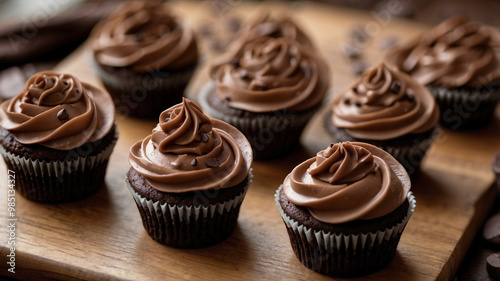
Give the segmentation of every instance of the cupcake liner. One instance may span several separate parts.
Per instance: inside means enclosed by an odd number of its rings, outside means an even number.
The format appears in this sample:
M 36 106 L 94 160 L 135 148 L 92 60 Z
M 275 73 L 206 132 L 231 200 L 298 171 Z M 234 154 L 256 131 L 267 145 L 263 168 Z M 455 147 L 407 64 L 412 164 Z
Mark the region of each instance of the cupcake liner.
M 327 111 L 323 120 L 324 127 L 332 138 L 333 143 L 348 141 L 355 142 L 365 142 L 376 146 L 390 153 L 399 163 L 403 165 L 408 174 L 412 176 L 416 174 L 425 155 L 432 144 L 438 136 L 441 130 L 439 127 L 435 127 L 430 131 L 418 134 L 404 136 L 394 139 L 383 141 L 378 141 L 354 138 L 347 134 L 344 129 L 335 127 L 331 123 L 329 116 L 331 116 L 331 111 Z
M 301 133 L 307 124 L 316 112 L 319 106 L 299 113 L 291 113 L 284 111 L 277 111 L 272 114 L 257 114 L 252 118 L 227 115 L 212 107 L 207 100 L 208 93 L 214 89 L 215 83 L 211 80 L 201 90 L 198 102 L 207 114 L 214 118 L 222 120 L 238 128 L 248 139 L 252 147 L 254 159 L 268 159 L 281 157 L 287 155 L 299 146 Z
M 92 68 L 112 97 L 117 111 L 124 115 L 145 118 L 157 119 L 161 112 L 170 107 L 181 102 L 185 89 L 196 69 L 197 65 L 178 71 L 167 71 L 159 70 L 146 73 L 136 73 L 128 69 L 105 67 L 101 66 L 96 62 L 92 62 Z
M 45 161 L 47 160 L 30 159 L 23 156 L 14 154 L 5 150 L 3 146 L 0 146 L 0 151 L 6 163 L 8 169 L 15 171 L 16 175 L 16 182 L 15 189 L 26 198 L 33 201 L 43 203 L 59 203 L 75 201 L 89 196 L 94 193 L 103 185 L 109 158 L 118 139 L 114 137 L 114 140 L 95 156 L 81 157 L 71 160 Z
M 275 201 L 281 216 L 287 228 L 292 248 L 299 261 L 312 270 L 323 274 L 338 277 L 353 277 L 368 274 L 377 270 L 384 266 L 391 260 L 394 255 L 402 233 L 406 225 L 414 211 L 416 205 L 416 201 L 412 191 L 408 193 L 407 197 L 410 203 L 406 217 L 402 221 L 391 227 L 373 232 L 352 234 L 334 233 L 315 230 L 304 226 L 289 217 L 282 208 L 279 202 L 279 196 L 282 186 L 280 186 L 275 195 Z
M 160 243 L 177 248 L 200 248 L 213 245 L 227 238 L 233 231 L 236 225 L 241 205 L 252 180 L 252 172 L 250 169 L 248 182 L 241 193 L 230 200 L 206 206 L 201 205 L 197 206 L 186 206 L 172 205 L 149 199 L 142 196 L 135 191 L 127 179 L 127 185 L 137 205 L 145 229 L 151 238 Z
M 428 90 L 432 93 L 441 111 L 441 124 L 446 127 L 455 130 L 459 130 L 476 129 L 487 125 L 492 118 L 496 107 L 500 99 L 500 84 L 496 83 L 473 88 L 466 87 L 450 88 L 436 87 L 431 85 L 427 85 Z

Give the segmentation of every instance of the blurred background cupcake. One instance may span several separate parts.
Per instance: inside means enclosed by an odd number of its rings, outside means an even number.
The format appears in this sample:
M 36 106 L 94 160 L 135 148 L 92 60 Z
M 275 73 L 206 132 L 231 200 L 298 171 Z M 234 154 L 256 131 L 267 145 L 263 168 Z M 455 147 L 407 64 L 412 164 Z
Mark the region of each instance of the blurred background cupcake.
M 361 78 L 336 99 L 324 116 L 324 126 L 334 142 L 351 141 L 363 141 L 377 146 L 392 154 L 406 169 L 410 176 L 417 170 L 428 149 L 437 135 L 437 125 L 439 118 L 439 109 L 434 99 L 427 89 L 409 76 L 397 70 L 387 67 L 383 62 L 364 72 Z
M 165 4 L 157 1 L 128 1 L 119 6 L 114 12 L 96 26 L 90 36 L 89 41 L 93 69 L 112 96 L 118 112 L 131 116 L 149 118 L 157 118 L 160 113 L 171 106 L 180 102 L 185 89 L 197 66 L 199 57 L 197 44 L 194 32 L 188 24 L 174 17 Z
M 435 98 L 441 110 L 441 124 L 452 129 L 474 129 L 487 125 L 492 118 L 495 109 L 500 99 L 500 39 L 493 29 L 476 22 L 470 22 L 460 15 L 446 20 L 418 37 L 401 45 L 397 45 L 387 51 L 384 57 L 386 63 L 397 68 L 410 75 L 422 84 L 426 85 Z
M 74 201 L 91 195 L 103 185 L 108 161 L 118 136 L 114 124 L 114 108 L 110 96 L 105 92 L 91 85 L 80 81 L 72 75 L 47 71 L 35 74 L 27 81 L 25 89 L 15 97 L 2 103 L 0 110 L 0 151 L 9 169 L 16 173 L 16 190 L 28 200 L 46 203 L 54 203 Z
M 241 130 L 250 141 L 256 159 L 267 159 L 285 156 L 292 152 L 300 144 L 300 136 L 307 123 L 320 107 L 330 85 L 330 72 L 327 64 L 312 46 L 312 44 L 304 34 L 290 19 L 273 21 L 269 16 L 243 27 L 237 38 L 228 48 L 228 52 L 216 59 L 210 73 L 213 80 L 204 87 L 200 95 L 200 103 L 209 115 L 227 122 Z
M 229 124 L 207 117 L 198 105 L 184 98 L 183 102 L 166 110 L 160 115 L 158 124 L 151 135 L 133 145 L 130 150 L 129 159 L 131 167 L 127 175 L 127 184 L 136 202 L 145 228 L 150 236 L 159 243 L 178 248 L 198 248 L 213 245 L 227 238 L 235 228 L 241 204 L 249 187 L 252 176 L 250 168 L 252 161 L 252 153 L 250 145 L 244 135 Z
M 415 208 L 416 201 L 410 191 L 411 185 L 410 179 L 404 168 L 388 153 L 370 144 L 345 142 L 331 145 L 294 168 L 277 191 L 275 197 L 277 206 L 287 229 L 293 251 L 300 262 L 310 269 L 322 274 L 339 277 L 352 277 L 365 275 L 381 269 L 391 260 L 395 253 L 402 233 Z

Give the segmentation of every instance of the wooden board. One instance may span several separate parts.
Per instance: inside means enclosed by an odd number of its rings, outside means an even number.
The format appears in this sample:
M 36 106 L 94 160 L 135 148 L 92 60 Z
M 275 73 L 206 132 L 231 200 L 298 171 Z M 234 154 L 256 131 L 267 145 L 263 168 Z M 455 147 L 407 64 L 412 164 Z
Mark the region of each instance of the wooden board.
M 109 164 L 105 186 L 93 196 L 75 203 L 52 205 L 36 204 L 16 195 L 16 274 L 7 272 L 6 256 L 9 252 L 7 245 L 7 175 L 3 160 L 0 164 L 0 225 L 3 230 L 0 240 L 0 274 L 24 280 L 48 279 L 81 280 L 169 280 L 192 279 L 249 280 L 334 280 L 311 271 L 300 264 L 293 254 L 285 228 L 273 200 L 273 193 L 294 166 L 328 145 L 329 141 L 316 116 L 302 137 L 303 148 L 287 158 L 253 163 L 254 181 L 242 206 L 238 224 L 233 234 L 226 240 L 215 246 L 203 249 L 189 250 L 173 249 L 154 242 L 144 230 L 135 203 L 125 185 L 125 173 L 129 167 L 127 160 L 128 150 L 132 144 L 150 133 L 156 122 L 138 120 L 118 115 L 117 120 L 120 137 Z M 387 267 L 376 273 L 357 280 L 448 280 L 454 275 L 493 201 L 495 189 L 491 187 L 493 180 L 491 164 L 494 153 L 500 150 L 500 119 L 497 114 L 495 121 L 486 128 L 472 132 L 453 132 L 444 130 L 430 150 L 423 164 L 422 170 L 412 185 L 417 199 L 417 208 L 402 237 L 396 255 Z M 408 38 L 422 31 L 426 26 L 392 18 L 386 24 L 374 14 L 309 3 L 279 4 L 249 4 L 238 1 L 214 1 L 227 6 L 211 14 L 207 2 L 173 2 L 174 11 L 189 18 L 197 28 L 209 20 L 223 22 L 235 14 L 251 16 L 270 9 L 288 9 L 318 44 L 333 69 L 333 86 L 330 98 L 353 82 L 355 77 L 350 74 L 349 64 L 340 52 L 339 46 L 346 41 L 349 30 L 355 25 L 374 28 L 378 25 L 378 30 L 364 47 L 364 59 L 375 64 L 380 57 L 379 42 L 384 36 L 393 35 L 403 38 Z M 75 74 L 86 82 L 99 83 L 87 66 L 83 48 L 59 65 L 58 70 Z M 204 64 L 186 93 L 188 97 L 195 99 L 199 88 L 209 79 Z M 207 61 L 212 55 L 206 41 L 202 46 Z

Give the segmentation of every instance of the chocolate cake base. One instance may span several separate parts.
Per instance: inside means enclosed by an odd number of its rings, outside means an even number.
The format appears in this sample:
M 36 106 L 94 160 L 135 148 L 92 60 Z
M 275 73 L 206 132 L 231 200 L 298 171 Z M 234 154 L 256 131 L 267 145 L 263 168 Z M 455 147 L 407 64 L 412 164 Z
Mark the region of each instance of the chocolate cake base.
M 161 112 L 176 104 L 181 103 L 185 88 L 196 70 L 197 64 L 184 69 L 175 71 L 171 70 L 158 70 L 145 73 L 137 73 L 130 69 L 106 66 L 93 62 L 93 69 L 101 80 L 105 88 L 109 92 L 113 99 L 117 112 L 127 116 L 152 119 L 157 119 Z
M 93 194 L 103 185 L 109 159 L 117 139 L 117 133 L 114 126 L 111 131 L 102 139 L 95 142 L 85 144 L 75 149 L 63 151 L 45 147 L 41 145 L 27 145 L 19 143 L 9 131 L 1 129 L 0 150 L 8 169 L 14 171 L 16 175 L 16 191 L 29 200 L 42 203 L 60 203 L 80 200 Z
M 127 175 L 128 186 L 135 200 L 145 229 L 151 238 L 162 244 L 177 248 L 201 248 L 216 244 L 226 239 L 233 231 L 236 225 L 239 214 L 240 207 L 249 186 L 251 175 L 237 185 L 232 187 L 208 191 L 199 191 L 180 193 L 170 193 L 158 191 L 152 187 L 141 174 L 131 168 Z
M 296 205 L 288 201 L 281 187 L 275 197 L 286 226 L 292 248 L 296 256 L 302 264 L 312 270 L 322 274 L 337 277 L 355 277 L 370 274 L 384 267 L 393 258 L 402 233 L 411 214 L 414 203 L 410 204 L 409 198 L 398 208 L 385 216 L 370 220 L 361 220 L 340 224 L 329 224 L 321 222 L 313 218 L 307 209 Z M 291 221 L 297 227 L 290 227 Z

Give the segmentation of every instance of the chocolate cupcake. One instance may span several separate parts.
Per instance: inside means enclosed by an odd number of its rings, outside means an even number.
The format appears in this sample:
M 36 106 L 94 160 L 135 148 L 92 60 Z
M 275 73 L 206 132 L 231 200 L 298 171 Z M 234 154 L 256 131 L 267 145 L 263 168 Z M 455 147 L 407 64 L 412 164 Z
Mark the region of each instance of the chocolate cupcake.
M 8 169 L 16 173 L 16 190 L 29 200 L 46 203 L 54 203 L 74 201 L 89 196 L 98 190 L 103 184 L 108 161 L 117 139 L 117 134 L 114 124 L 114 108 L 110 96 L 105 92 L 91 85 L 80 81 L 72 75 L 47 71 L 35 74 L 28 81 L 23 91 L 13 98 L 2 103 L 0 110 L 0 150 Z
M 199 98 L 202 106 L 209 115 L 227 122 L 235 126 L 245 134 L 251 143 L 255 158 L 264 159 L 281 157 L 287 155 L 299 145 L 301 133 L 308 122 L 320 107 L 329 87 L 329 68 L 323 59 L 312 49 L 303 46 L 295 40 L 286 37 L 276 38 L 262 36 L 244 43 L 231 59 L 212 68 L 211 74 L 214 81 L 210 82 L 203 88 Z
M 127 175 L 127 184 L 136 202 L 145 228 L 150 236 L 159 243 L 178 248 L 199 248 L 215 244 L 227 238 L 233 231 L 237 221 L 240 207 L 250 184 L 252 175 L 250 168 L 252 160 L 252 153 L 250 145 L 244 135 L 231 125 L 204 115 L 200 107 L 191 101 L 184 98 L 182 103 L 165 110 L 159 117 L 159 123 L 149 136 L 133 145 L 130 150 L 129 159 L 131 167 Z
M 98 24 L 94 29 L 90 37 L 91 61 L 93 69 L 113 98 L 117 111 L 126 115 L 148 118 L 157 118 L 160 113 L 174 104 L 180 103 L 185 89 L 196 68 L 198 60 L 198 52 L 196 40 L 193 30 L 185 23 L 173 17 L 165 5 L 159 2 L 149 1 L 129 1 L 120 5 L 115 12 Z
M 441 110 L 441 124 L 452 129 L 474 129 L 487 125 L 492 118 L 497 104 L 500 99 L 500 41 L 492 29 L 475 22 L 468 22 L 465 18 L 458 16 L 447 20 L 416 38 L 404 44 L 395 46 L 386 53 L 384 59 L 386 63 L 399 69 L 408 74 L 427 87 L 434 96 Z
M 325 128 L 332 138 L 332 142 L 353 141 L 366 142 L 377 146 L 389 152 L 404 166 L 410 175 L 417 170 L 428 149 L 437 135 L 438 131 L 436 126 L 439 118 L 439 109 L 433 97 L 425 87 L 407 75 L 397 70 L 387 67 L 383 62 L 364 72 L 361 79 L 340 95 L 325 114 L 324 119 Z
M 278 209 L 286 226 L 292 248 L 299 261 L 310 269 L 325 275 L 340 277 L 352 277 L 365 275 L 380 269 L 390 262 L 395 253 L 402 233 L 415 208 L 416 200 L 410 191 L 411 183 L 409 177 L 405 170 L 391 155 L 377 147 L 365 143 L 345 142 L 331 145 L 297 166 L 285 179 L 283 185 L 277 190 L 275 198 Z

